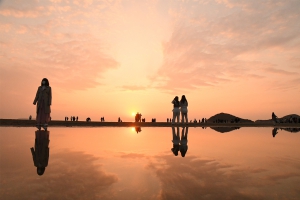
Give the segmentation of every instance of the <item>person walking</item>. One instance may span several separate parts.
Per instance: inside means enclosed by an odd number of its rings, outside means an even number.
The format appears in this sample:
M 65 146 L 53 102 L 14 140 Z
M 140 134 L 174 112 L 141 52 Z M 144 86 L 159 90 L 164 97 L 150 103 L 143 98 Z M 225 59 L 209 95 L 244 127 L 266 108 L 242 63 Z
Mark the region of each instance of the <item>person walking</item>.
M 177 119 L 177 123 L 179 123 L 180 108 L 180 104 L 178 98 L 178 96 L 175 96 L 175 97 L 171 103 L 173 104 L 173 108 L 172 112 L 173 110 L 173 115 L 172 124 L 176 123 L 175 122 L 175 119 Z
M 41 84 L 42 85 L 38 87 L 35 99 L 34 98 L 33 104 L 35 105 L 37 104 L 36 110 L 37 114 L 36 120 L 37 122 L 36 126 L 40 131 L 41 127 L 42 126 L 46 131 L 47 129 L 49 120 L 50 122 L 50 118 L 51 108 L 50 108 L 52 101 L 52 93 L 50 85 L 49 87 L 49 82 L 47 78 L 43 78 Z
M 186 95 L 182 95 L 182 97 L 180 101 L 180 105 L 181 117 L 181 122 L 184 123 L 184 118 L 186 122 L 187 123 L 188 123 L 188 119 L 187 115 L 188 111 L 187 106 L 188 108 L 188 102 L 185 96 Z

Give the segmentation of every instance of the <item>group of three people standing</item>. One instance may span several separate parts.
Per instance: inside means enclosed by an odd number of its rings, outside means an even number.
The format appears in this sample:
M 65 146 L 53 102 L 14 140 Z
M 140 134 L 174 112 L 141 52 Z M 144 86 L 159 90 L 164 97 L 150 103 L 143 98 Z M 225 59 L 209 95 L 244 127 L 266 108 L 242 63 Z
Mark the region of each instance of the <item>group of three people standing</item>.
M 180 114 L 181 112 L 181 121 L 183 124 L 185 120 L 185 123 L 188 123 L 188 117 L 187 115 L 188 111 L 187 106 L 188 108 L 188 102 L 185 96 L 186 95 L 182 95 L 180 102 L 178 96 L 175 96 L 175 97 L 171 103 L 173 104 L 173 117 L 172 122 L 174 125 L 176 119 L 178 124 L 179 122 Z

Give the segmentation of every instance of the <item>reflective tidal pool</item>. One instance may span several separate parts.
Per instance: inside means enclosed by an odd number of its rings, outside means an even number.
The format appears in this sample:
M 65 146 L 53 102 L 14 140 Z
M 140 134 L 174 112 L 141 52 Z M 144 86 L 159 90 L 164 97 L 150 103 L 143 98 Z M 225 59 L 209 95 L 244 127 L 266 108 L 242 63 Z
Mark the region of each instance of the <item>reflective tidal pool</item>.
M 66 128 L 50 127 L 48 131 L 38 131 L 34 128 L 24 128 L 0 127 L 0 198 L 5 200 L 16 199 L 273 199 L 300 199 L 300 132 L 289 132 L 285 130 L 269 128 L 234 128 L 229 132 L 219 129 L 185 128 L 181 127 L 151 128 L 134 128 Z

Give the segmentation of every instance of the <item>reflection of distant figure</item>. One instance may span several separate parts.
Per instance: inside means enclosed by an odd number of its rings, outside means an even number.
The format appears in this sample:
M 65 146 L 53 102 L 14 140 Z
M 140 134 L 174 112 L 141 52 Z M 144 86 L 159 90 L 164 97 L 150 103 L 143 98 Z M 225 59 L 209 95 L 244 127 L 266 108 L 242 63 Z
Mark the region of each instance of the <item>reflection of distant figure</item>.
M 272 133 L 273 137 L 275 137 L 278 132 L 278 128 L 273 128 Z
M 177 123 L 179 123 L 179 119 L 180 111 L 179 107 L 180 109 L 180 104 L 178 98 L 178 96 L 176 96 L 171 103 L 173 104 L 173 110 L 172 110 L 173 112 L 173 116 L 172 123 L 175 123 L 175 119 L 177 119 Z
M 175 156 L 179 156 L 178 155 L 180 140 L 179 131 L 179 127 L 176 127 L 176 133 L 175 131 L 175 127 L 172 127 L 172 131 L 173 141 L 172 139 L 173 144 L 173 148 L 171 150 Z
M 40 130 L 42 125 L 45 130 L 46 130 L 48 125 L 48 123 L 50 120 L 50 115 L 51 111 L 50 107 L 52 102 L 52 93 L 50 85 L 49 87 L 49 83 L 48 79 L 44 78 L 43 80 L 42 78 L 41 86 L 38 87 L 35 99 L 34 98 L 33 104 L 36 105 L 37 103 L 36 113 L 37 111 L 36 121 L 37 123 L 36 127 Z
M 185 95 L 182 95 L 182 97 L 180 101 L 180 105 L 181 109 L 180 108 L 181 114 L 181 121 L 183 124 L 185 120 L 186 123 L 188 123 L 188 119 L 187 115 L 188 111 L 187 106 L 188 108 L 188 101 L 186 99 Z
M 279 123 L 278 122 L 278 117 L 274 114 L 276 113 L 272 112 L 272 116 L 273 124 Z
M 142 131 L 141 128 L 142 127 L 135 127 L 136 132 L 138 133 Z
M 34 149 L 32 146 L 31 151 L 33 158 L 34 166 L 37 167 L 37 174 L 41 176 L 42 175 L 44 174 L 45 169 L 48 165 L 49 155 L 49 131 L 42 131 L 40 130 L 35 132 L 35 142 Z
M 181 138 L 180 143 L 180 152 L 182 157 L 185 157 L 186 153 L 188 149 L 188 144 L 187 146 L 188 139 L 187 141 L 188 131 L 188 127 L 183 127 L 182 130 Z

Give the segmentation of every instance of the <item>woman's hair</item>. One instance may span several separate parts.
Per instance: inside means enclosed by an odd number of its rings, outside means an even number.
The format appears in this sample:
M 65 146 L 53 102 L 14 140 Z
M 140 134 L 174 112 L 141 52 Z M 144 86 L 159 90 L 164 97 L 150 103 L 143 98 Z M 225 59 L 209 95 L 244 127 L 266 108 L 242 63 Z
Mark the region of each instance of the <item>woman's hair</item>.
M 187 151 L 183 150 L 180 149 L 181 156 L 184 157 L 185 157 Z
M 174 100 L 176 101 L 180 101 L 179 100 L 178 96 L 175 96 Z
M 45 168 L 46 167 L 37 167 L 37 174 L 40 176 L 44 174 Z
M 41 87 L 43 84 L 42 82 L 45 81 L 45 86 L 49 86 L 49 82 L 47 78 L 43 78 L 41 82 Z
M 182 95 L 182 97 L 180 101 L 180 103 L 188 102 L 187 101 L 185 95 Z

